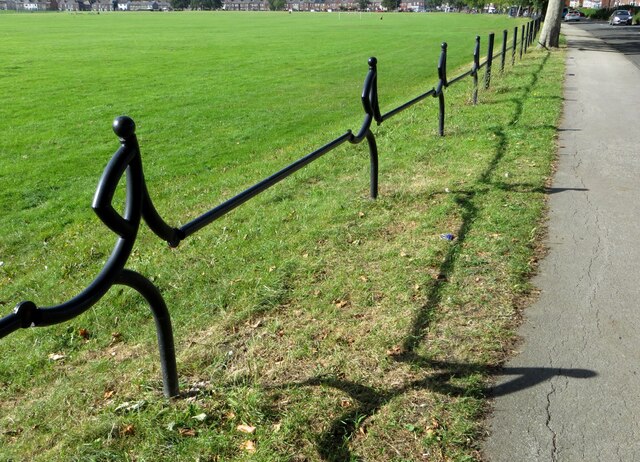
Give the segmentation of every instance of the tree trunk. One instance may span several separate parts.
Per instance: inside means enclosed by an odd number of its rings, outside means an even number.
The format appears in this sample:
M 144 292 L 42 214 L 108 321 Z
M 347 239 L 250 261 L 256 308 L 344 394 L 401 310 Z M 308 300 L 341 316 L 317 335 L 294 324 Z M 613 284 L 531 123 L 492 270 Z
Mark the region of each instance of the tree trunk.
M 549 0 L 542 29 L 541 32 L 539 42 L 539 47 L 552 48 L 557 48 L 559 45 L 559 40 L 562 17 L 562 12 L 564 5 L 564 1 L 560 0 Z

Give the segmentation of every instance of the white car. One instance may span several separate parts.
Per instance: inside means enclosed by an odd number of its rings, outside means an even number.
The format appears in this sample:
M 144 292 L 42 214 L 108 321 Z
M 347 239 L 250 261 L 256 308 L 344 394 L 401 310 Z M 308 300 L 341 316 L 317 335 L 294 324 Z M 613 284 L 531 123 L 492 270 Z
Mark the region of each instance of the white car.
M 564 20 L 565 22 L 576 21 L 580 21 L 581 17 L 579 12 L 574 11 L 570 11 L 565 15 Z
M 609 19 L 609 25 L 617 25 L 621 24 L 632 25 L 632 17 L 630 13 L 626 10 L 618 10 L 613 13 Z

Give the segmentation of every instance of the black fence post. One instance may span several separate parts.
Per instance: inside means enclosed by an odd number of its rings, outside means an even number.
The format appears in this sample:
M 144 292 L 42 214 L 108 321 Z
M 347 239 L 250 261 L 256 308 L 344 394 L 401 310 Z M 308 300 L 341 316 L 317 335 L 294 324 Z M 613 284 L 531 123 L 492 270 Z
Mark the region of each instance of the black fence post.
M 519 55 L 520 60 L 522 59 L 524 47 L 525 33 L 525 27 L 526 26 L 522 25 L 521 34 L 520 44 Z
M 441 46 L 441 52 L 438 64 L 438 71 L 439 81 L 435 90 L 434 97 L 438 97 L 439 101 L 439 135 L 444 137 L 445 108 L 444 90 L 448 85 L 446 71 L 447 43 L 443 42 Z
M 487 64 L 485 75 L 485 89 L 488 89 L 490 86 L 491 74 L 493 57 L 493 53 L 495 34 L 493 33 L 489 33 L 488 44 L 487 59 L 486 66 Z
M 361 96 L 361 100 L 365 113 L 365 119 L 359 133 L 349 140 L 353 145 L 361 142 L 363 135 L 366 139 L 369 147 L 370 159 L 370 199 L 376 199 L 378 195 L 378 153 L 376 140 L 370 128 L 373 119 L 379 124 L 383 122 L 379 107 L 377 87 L 377 59 L 371 56 L 368 60 L 369 70 L 363 86 L 363 91 Z
M 121 142 L 121 148 L 108 163 L 99 182 L 92 204 L 92 208 L 105 225 L 118 234 L 125 240 L 130 239 L 132 243 L 126 247 L 129 252 L 118 254 L 122 249 L 120 245 L 116 245 L 113 255 L 121 260 L 120 269 L 112 283 L 130 287 L 142 295 L 149 305 L 155 321 L 160 357 L 164 397 L 176 397 L 179 392 L 178 378 L 173 335 L 170 315 L 160 291 L 146 278 L 138 273 L 124 268 L 137 234 L 137 227 L 143 218 L 153 232 L 172 246 L 177 246 L 181 238 L 179 231 L 166 223 L 159 215 L 152 202 L 147 189 L 142 167 L 142 162 L 139 145 L 135 133 L 135 123 L 130 117 L 117 117 L 113 124 L 113 130 Z M 111 203 L 114 192 L 124 172 L 126 167 L 127 184 L 132 183 L 131 190 L 127 192 L 125 209 L 132 208 L 136 216 L 133 222 L 137 223 L 135 231 L 122 226 L 126 220 L 115 212 Z M 107 263 L 103 272 L 109 271 Z M 126 158 L 120 156 L 125 153 L 129 153 Z M 85 290 L 91 291 L 92 285 Z
M 472 70 L 472 74 L 474 83 L 473 98 L 473 104 L 477 106 L 478 86 L 478 72 L 480 68 L 480 36 L 476 36 L 475 40 L 475 44 L 473 57 L 474 59 Z
M 514 27 L 513 39 L 512 56 L 512 66 L 516 65 L 515 64 L 517 48 L 518 30 L 518 26 Z
M 526 31 L 524 36 L 522 37 L 525 39 L 524 42 L 524 52 L 526 55 L 530 41 L 530 23 L 527 23 L 526 26 Z
M 121 146 L 106 166 L 100 179 L 92 204 L 93 210 L 104 224 L 117 235 L 116 244 L 104 267 L 88 287 L 70 300 L 55 306 L 38 308 L 33 302 L 21 302 L 12 314 L 0 320 L 0 338 L 19 328 L 42 327 L 65 322 L 83 313 L 98 302 L 115 284 L 127 285 L 137 291 L 149 302 L 155 320 L 162 367 L 164 393 L 168 398 L 178 395 L 178 383 L 172 329 L 168 311 L 160 293 L 149 280 L 125 267 L 134 245 L 142 219 L 153 224 L 152 230 L 170 244 L 179 242 L 178 230 L 169 226 L 161 219 L 148 195 L 143 172 L 139 146 L 135 132 L 135 122 L 127 117 L 119 117 L 114 121 L 113 130 L 120 140 Z M 113 196 L 123 176 L 126 176 L 125 208 L 120 214 L 113 206 Z
M 530 37 L 530 46 L 533 45 L 535 38 L 536 33 L 536 29 L 535 24 L 536 26 L 536 22 L 534 19 L 532 22 L 531 20 Z
M 508 33 L 506 29 L 503 32 L 502 48 L 501 55 L 501 65 L 500 72 L 502 73 L 504 72 L 506 56 L 507 49 L 507 45 Z

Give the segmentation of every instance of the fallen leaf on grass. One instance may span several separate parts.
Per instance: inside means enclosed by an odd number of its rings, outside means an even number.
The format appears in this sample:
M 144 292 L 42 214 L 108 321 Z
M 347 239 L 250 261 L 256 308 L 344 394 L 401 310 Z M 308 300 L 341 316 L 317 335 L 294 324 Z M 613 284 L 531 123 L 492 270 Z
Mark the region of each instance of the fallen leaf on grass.
M 197 434 L 196 430 L 191 428 L 179 428 L 178 433 L 181 435 L 179 436 L 190 437 L 195 437 Z
M 134 434 L 135 433 L 135 429 L 133 425 L 131 424 L 127 425 L 120 431 L 121 436 L 122 435 L 125 436 L 129 436 Z
M 109 399 L 113 397 L 115 393 L 116 392 L 112 390 L 108 390 L 104 392 L 103 397 L 105 400 Z
M 206 413 L 202 413 L 192 417 L 194 419 L 200 422 L 204 422 L 207 418 L 207 414 Z
M 61 353 L 53 353 L 48 355 L 48 358 L 53 361 L 58 361 L 63 359 L 67 356 L 65 354 Z
M 122 340 L 122 334 L 119 332 L 113 332 L 111 335 L 111 340 L 109 346 L 112 346 Z
M 337 299 L 332 303 L 338 308 L 342 308 L 348 306 L 349 302 L 346 300 L 341 300 Z
M 396 345 L 391 348 L 386 352 L 388 356 L 399 356 L 405 353 L 404 347 L 400 345 Z
M 434 419 L 432 419 L 431 425 L 428 425 L 425 432 L 427 439 L 432 439 L 437 438 L 437 431 L 440 427 L 438 420 Z
M 237 430 L 244 433 L 253 434 L 257 428 L 250 425 L 241 424 L 237 426 L 236 429 Z
M 241 444 L 241 449 L 245 450 L 247 452 L 252 454 L 256 452 L 255 443 L 249 439 Z
M 82 328 L 78 331 L 79 336 L 85 340 L 89 340 L 90 336 L 88 329 Z

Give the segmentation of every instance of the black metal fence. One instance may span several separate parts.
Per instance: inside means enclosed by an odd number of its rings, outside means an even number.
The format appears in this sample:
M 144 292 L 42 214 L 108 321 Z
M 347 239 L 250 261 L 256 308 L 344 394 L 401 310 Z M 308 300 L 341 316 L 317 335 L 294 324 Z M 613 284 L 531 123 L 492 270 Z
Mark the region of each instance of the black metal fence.
M 367 140 L 370 157 L 370 197 L 376 199 L 378 192 L 378 153 L 375 136 L 371 129 L 373 121 L 379 124 L 430 96 L 439 99 L 439 134 L 444 136 L 445 120 L 445 89 L 469 76 L 473 78 L 473 103 L 477 103 L 479 72 L 484 68 L 484 88 L 490 88 L 494 59 L 500 59 L 500 73 L 504 70 L 510 52 L 511 65 L 515 65 L 517 53 L 521 59 L 540 29 L 540 19 L 535 19 L 522 26 L 513 28 L 512 40 L 508 42 L 508 31 L 504 30 L 501 50 L 494 55 L 494 33 L 489 34 L 485 61 L 480 63 L 480 36 L 476 37 L 471 69 L 451 80 L 447 79 L 447 44 L 443 42 L 437 66 L 439 79 L 435 87 L 382 115 L 378 103 L 377 80 L 377 59 L 372 57 L 368 61 L 369 69 L 364 82 L 361 100 L 365 114 L 363 124 L 356 135 L 350 130 L 314 151 L 179 228 L 172 227 L 163 220 L 155 208 L 148 192 L 144 177 L 139 146 L 135 132 L 135 122 L 125 115 L 114 120 L 113 129 L 122 144 L 107 165 L 99 182 L 91 207 L 105 225 L 118 236 L 114 249 L 102 270 L 89 286 L 73 299 L 59 305 L 39 308 L 29 300 L 18 304 L 12 313 L 0 319 L 0 339 L 21 328 L 49 326 L 67 321 L 81 314 L 95 304 L 116 284 L 128 286 L 139 292 L 149 304 L 155 321 L 159 346 L 164 396 L 171 397 L 178 395 L 179 388 L 172 329 L 169 311 L 158 289 L 145 276 L 124 268 L 134 246 L 141 221 L 144 220 L 154 233 L 173 247 L 178 246 L 181 241 L 305 166 L 345 143 L 358 144 Z M 125 209 L 121 216 L 113 207 L 112 202 L 117 185 L 126 173 Z

